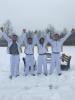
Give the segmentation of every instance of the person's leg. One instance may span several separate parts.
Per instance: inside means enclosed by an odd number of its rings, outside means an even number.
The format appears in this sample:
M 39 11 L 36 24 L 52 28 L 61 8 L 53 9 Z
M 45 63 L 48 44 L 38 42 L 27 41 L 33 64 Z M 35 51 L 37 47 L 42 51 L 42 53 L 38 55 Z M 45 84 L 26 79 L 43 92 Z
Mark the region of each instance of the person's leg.
M 55 68 L 55 66 L 56 62 L 55 64 L 56 57 L 55 59 L 55 54 L 52 54 L 51 57 L 51 63 L 50 70 L 50 74 L 52 74 Z
M 57 73 L 58 75 L 61 74 L 61 63 L 60 54 L 57 54 L 56 66 Z
M 20 60 L 19 55 L 16 55 L 15 58 L 15 76 L 19 76 L 19 64 Z
M 48 72 L 47 71 L 47 66 L 46 55 L 42 56 L 43 61 L 42 59 L 42 61 L 44 72 L 44 73 L 46 76 Z
M 31 55 L 30 60 L 31 72 L 32 75 L 34 75 L 34 57 L 35 56 Z
M 38 57 L 38 65 L 37 74 L 41 74 L 42 72 L 42 58 L 40 54 Z
M 29 55 L 26 55 L 26 64 L 25 75 L 28 75 L 29 74 L 29 70 L 30 60 L 29 61 L 30 57 Z
M 10 55 L 10 73 L 11 73 L 10 77 L 13 77 L 14 75 L 15 63 L 15 59 L 13 55 Z

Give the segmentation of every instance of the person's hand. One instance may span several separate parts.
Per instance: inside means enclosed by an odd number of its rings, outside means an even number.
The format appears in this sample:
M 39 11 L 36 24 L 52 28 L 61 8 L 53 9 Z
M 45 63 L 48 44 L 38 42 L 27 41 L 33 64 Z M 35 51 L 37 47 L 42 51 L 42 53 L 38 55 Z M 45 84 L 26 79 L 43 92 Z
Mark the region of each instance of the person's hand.
M 0 29 L 3 33 L 4 29 L 3 26 L 2 28 L 1 26 Z

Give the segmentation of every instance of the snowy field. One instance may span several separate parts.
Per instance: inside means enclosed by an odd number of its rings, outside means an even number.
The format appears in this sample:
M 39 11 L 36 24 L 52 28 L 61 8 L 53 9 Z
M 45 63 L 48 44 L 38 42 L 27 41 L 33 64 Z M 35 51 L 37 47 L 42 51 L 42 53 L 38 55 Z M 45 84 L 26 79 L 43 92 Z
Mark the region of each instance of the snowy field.
M 38 76 L 30 76 L 30 75 L 26 77 L 24 76 L 23 69 L 24 66 L 22 60 L 20 62 L 20 76 L 17 78 L 13 78 L 11 81 L 9 78 L 10 63 L 9 61 L 10 55 L 8 55 L 6 51 L 8 50 L 5 48 L 0 47 L 0 100 L 75 100 L 75 47 L 71 47 L 73 46 L 69 47 L 64 47 L 64 53 L 65 53 L 72 56 L 71 65 L 71 69 L 68 71 L 62 72 L 62 75 L 61 76 L 57 76 L 56 74 L 46 76 L 42 75 Z M 25 54 L 21 54 L 21 60 L 24 55 Z

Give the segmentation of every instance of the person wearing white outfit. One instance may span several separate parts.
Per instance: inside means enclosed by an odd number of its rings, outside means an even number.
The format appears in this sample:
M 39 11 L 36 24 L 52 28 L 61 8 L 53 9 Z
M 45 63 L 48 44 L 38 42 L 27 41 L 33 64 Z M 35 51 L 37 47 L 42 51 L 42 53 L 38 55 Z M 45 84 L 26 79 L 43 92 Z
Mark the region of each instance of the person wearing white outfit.
M 25 45 L 27 42 L 27 32 L 25 28 L 24 30 L 23 28 L 22 33 L 19 40 L 20 40 L 21 46 L 25 46 Z M 25 66 L 26 63 L 25 60 L 25 57 L 23 57 L 24 67 L 24 73 L 25 71 L 26 64 Z M 22 51 L 22 48 L 21 51 L 23 52 L 25 51 Z
M 37 73 L 38 75 L 42 73 L 42 67 L 44 71 L 44 75 L 48 76 L 47 75 L 47 68 L 46 55 L 47 50 L 46 47 L 46 43 L 44 37 L 42 37 L 39 39 L 38 46 L 38 54 L 39 52 L 38 61 L 38 66 Z
M 27 39 L 26 50 L 25 48 L 26 59 L 26 63 L 25 76 L 27 76 L 28 75 L 30 71 L 29 72 L 29 68 L 31 68 L 31 75 L 35 76 L 33 75 L 35 75 L 34 72 L 34 66 L 33 68 L 34 64 L 34 45 L 33 40 L 31 36 L 30 35 Z
M 8 35 L 7 37 L 7 33 L 5 33 L 3 27 L 0 28 L 1 29 L 3 37 L 4 37 L 8 44 L 8 48 L 10 56 L 10 67 L 11 65 L 10 70 L 11 76 L 10 74 L 10 79 L 12 79 L 13 75 L 15 77 L 19 76 L 19 62 L 20 60 L 19 56 L 20 50 L 20 42 L 19 44 L 17 35 L 14 34 L 14 36 L 13 34 L 11 39 Z
M 51 75 L 56 67 L 57 74 L 60 75 L 61 75 L 61 68 L 60 67 L 61 63 L 61 59 L 60 56 L 61 58 L 60 52 L 61 54 L 61 48 L 63 44 L 66 40 L 72 33 L 73 32 L 67 33 L 66 36 L 60 39 L 60 35 L 57 33 L 53 34 L 52 38 L 47 34 L 46 40 L 48 40 L 46 41 L 50 43 L 52 48 L 51 61 L 50 73 Z M 72 31 L 73 31 L 73 30 L 72 29 Z
M 26 44 L 27 40 L 27 34 L 26 29 L 23 29 L 22 31 L 22 35 L 20 36 L 20 40 L 21 44 Z

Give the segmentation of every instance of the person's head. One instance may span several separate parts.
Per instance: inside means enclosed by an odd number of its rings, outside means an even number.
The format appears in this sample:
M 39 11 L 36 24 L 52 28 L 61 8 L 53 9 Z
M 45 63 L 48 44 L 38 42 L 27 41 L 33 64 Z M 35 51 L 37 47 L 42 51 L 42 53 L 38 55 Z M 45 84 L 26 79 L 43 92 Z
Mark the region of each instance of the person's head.
M 17 41 L 18 37 L 17 35 L 12 35 L 12 41 L 15 42 Z
M 53 34 L 52 38 L 54 38 L 52 39 L 56 41 L 60 39 L 60 35 L 58 33 L 54 33 L 56 34 Z
M 28 37 L 27 40 L 28 44 L 32 44 L 32 37 Z
M 44 43 L 44 38 L 42 36 L 39 40 L 39 43 L 42 44 Z
M 23 33 L 26 33 L 26 29 L 23 29 Z

